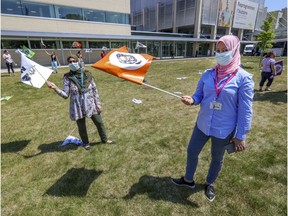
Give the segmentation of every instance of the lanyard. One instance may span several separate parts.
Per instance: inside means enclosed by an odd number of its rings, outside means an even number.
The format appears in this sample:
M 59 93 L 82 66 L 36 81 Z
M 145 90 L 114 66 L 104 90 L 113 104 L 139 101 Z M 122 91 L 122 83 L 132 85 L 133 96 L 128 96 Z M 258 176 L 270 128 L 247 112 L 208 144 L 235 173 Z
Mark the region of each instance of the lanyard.
M 228 83 L 232 78 L 236 76 L 237 70 L 231 74 L 229 78 L 225 81 L 225 83 L 220 86 L 220 87 L 219 89 L 218 76 L 217 72 L 216 70 L 215 85 L 215 89 L 217 97 L 219 96 L 222 90 Z

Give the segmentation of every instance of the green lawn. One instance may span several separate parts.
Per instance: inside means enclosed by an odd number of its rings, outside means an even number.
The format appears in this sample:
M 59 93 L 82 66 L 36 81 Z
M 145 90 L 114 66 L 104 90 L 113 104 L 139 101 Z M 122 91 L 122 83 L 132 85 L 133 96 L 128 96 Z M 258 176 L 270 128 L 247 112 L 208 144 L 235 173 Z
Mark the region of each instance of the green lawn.
M 195 176 L 196 186 L 194 190 L 175 186 L 170 181 L 170 177 L 179 177 L 184 174 L 186 158 L 186 150 L 199 108 L 186 106 L 176 97 L 126 81 L 92 68 L 87 67 L 95 77 L 103 107 L 102 116 L 110 139 L 118 141 L 116 145 L 99 144 L 100 139 L 91 120 L 87 121 L 88 133 L 93 146 L 89 152 L 72 144 L 63 148 L 59 146 L 77 125 L 69 119 L 69 100 L 62 99 L 46 86 L 36 89 L 19 82 L 19 72 L 14 78 L 2 73 L 1 82 L 1 96 L 13 96 L 10 100 L 1 102 L 1 193 L 2 197 L 1 212 L 3 216 L 10 215 L 61 215 L 138 216 L 145 215 L 149 216 L 212 215 L 254 215 L 263 216 L 287 215 L 287 72 L 286 67 L 281 76 L 277 77 L 271 87 L 275 91 L 267 92 L 255 92 L 254 103 L 254 112 L 252 129 L 247 139 L 248 148 L 243 152 L 226 156 L 223 168 L 215 184 L 216 199 L 211 203 L 205 199 L 203 191 L 210 155 L 209 142 L 200 155 L 198 168 Z M 216 61 L 212 58 L 158 61 L 153 62 L 146 76 L 147 83 L 170 92 L 181 92 L 186 95 L 194 92 L 199 78 L 204 70 L 213 66 Z M 260 79 L 259 57 L 243 57 L 242 62 L 248 71 L 254 75 L 255 86 L 257 90 Z M 67 72 L 67 68 L 60 68 L 60 74 L 52 74 L 49 80 L 61 86 L 63 73 Z M 142 105 L 131 102 L 133 98 L 142 100 Z M 76 131 L 71 135 L 79 137 Z M 188 79 L 178 80 L 181 76 Z M 285 67 L 288 59 L 284 58 Z

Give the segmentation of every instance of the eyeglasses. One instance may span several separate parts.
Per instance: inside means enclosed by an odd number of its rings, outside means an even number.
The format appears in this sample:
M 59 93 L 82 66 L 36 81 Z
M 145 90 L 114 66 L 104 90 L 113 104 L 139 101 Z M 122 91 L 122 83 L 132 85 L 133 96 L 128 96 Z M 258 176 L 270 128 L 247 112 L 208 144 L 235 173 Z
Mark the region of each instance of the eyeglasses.
M 74 60 L 70 60 L 67 62 L 72 63 L 76 63 L 78 61 Z

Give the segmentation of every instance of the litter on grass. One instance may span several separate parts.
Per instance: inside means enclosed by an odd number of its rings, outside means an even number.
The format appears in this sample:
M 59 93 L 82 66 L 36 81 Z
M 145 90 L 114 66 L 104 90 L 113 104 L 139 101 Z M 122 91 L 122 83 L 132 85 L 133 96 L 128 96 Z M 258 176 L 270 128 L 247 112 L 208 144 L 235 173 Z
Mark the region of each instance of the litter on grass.
M 133 102 L 137 104 L 141 104 L 142 102 L 142 100 L 134 98 L 133 97 L 132 102 Z

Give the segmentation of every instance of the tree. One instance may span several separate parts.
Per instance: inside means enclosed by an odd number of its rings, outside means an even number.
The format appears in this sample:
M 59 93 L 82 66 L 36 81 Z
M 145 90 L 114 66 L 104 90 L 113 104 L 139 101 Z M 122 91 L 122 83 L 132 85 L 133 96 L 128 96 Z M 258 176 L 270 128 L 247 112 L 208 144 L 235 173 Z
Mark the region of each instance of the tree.
M 257 35 L 257 40 L 259 41 L 257 44 L 258 47 L 260 52 L 262 51 L 265 54 L 269 49 L 273 47 L 273 41 L 275 37 L 275 32 L 274 27 L 275 25 L 273 24 L 275 19 L 274 17 L 270 15 L 267 19 L 264 20 L 264 24 L 260 27 L 263 31 Z M 261 63 L 264 57 L 264 55 L 260 55 L 259 69 L 261 67 Z
M 259 41 L 257 45 L 261 51 L 266 52 L 271 48 L 273 47 L 273 41 L 275 37 L 275 33 L 273 21 L 276 19 L 272 16 L 269 16 L 268 18 L 264 20 L 264 24 L 261 27 L 261 28 L 263 31 L 257 35 L 257 40 Z

